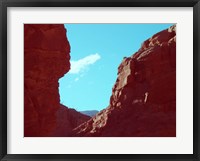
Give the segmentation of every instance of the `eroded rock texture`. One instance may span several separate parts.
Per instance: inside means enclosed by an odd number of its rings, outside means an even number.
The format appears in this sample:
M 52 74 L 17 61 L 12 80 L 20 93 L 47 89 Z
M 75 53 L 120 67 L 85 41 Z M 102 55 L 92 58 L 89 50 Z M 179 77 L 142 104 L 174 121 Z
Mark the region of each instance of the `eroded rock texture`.
M 68 41 L 66 37 L 66 31 L 64 25 L 58 24 L 51 25 L 37 24 L 25 24 L 24 27 L 24 136 L 66 136 L 71 135 L 71 130 L 78 125 L 83 122 L 90 118 L 75 111 L 70 110 L 60 105 L 60 98 L 58 90 L 58 81 L 65 73 L 69 71 L 70 67 L 70 61 L 69 63 L 70 55 L 70 46 Z M 66 128 L 64 130 L 60 128 Z
M 144 42 L 138 52 L 127 58 L 124 58 L 118 69 L 118 77 L 113 88 L 109 106 L 85 123 L 74 129 L 74 136 L 124 136 L 147 137 L 176 136 L 176 26 L 169 27 L 170 28 L 160 32 Z

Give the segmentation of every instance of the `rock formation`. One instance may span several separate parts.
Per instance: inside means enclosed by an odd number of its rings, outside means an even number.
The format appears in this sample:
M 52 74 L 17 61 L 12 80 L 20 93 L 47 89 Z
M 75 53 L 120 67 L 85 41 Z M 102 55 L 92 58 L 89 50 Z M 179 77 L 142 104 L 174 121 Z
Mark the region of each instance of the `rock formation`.
M 84 122 L 85 122 L 91 118 L 92 117 L 90 117 L 78 112 L 74 109 L 69 108 L 63 105 L 60 105 L 60 107 L 57 111 L 56 113 L 57 119 L 57 127 L 53 134 L 53 136 L 58 136 L 56 137 L 62 136 L 60 137 L 67 136 L 72 136 L 72 129 L 73 129 Z
M 70 67 L 70 61 L 69 63 L 70 55 L 70 46 L 68 41 L 66 37 L 66 31 L 64 25 L 58 24 L 51 25 L 37 24 L 25 24 L 24 27 L 24 136 L 66 136 L 71 135 L 71 130 L 78 125 L 89 119 L 90 118 L 77 112 L 64 107 L 60 103 L 60 98 L 58 90 L 59 85 L 57 80 L 62 77 L 65 73 L 69 71 Z M 60 127 L 61 128 L 65 128 L 64 132 Z
M 84 111 L 78 111 L 81 113 L 88 116 L 92 117 L 96 115 L 99 111 L 95 110 L 88 110 Z
M 112 94 L 108 107 L 91 118 L 60 104 L 60 98 L 58 90 L 58 79 L 68 72 L 70 68 L 69 58 L 70 60 L 70 46 L 66 36 L 66 31 L 63 25 L 38 25 L 28 24 L 24 26 L 24 136 L 106 136 L 110 137 L 117 136 L 145 137 L 176 136 L 176 25 L 156 34 L 144 42 L 139 50 L 130 57 L 124 58 L 118 69 L 118 77 L 112 90 Z
M 109 106 L 88 121 L 82 124 L 78 127 L 74 129 L 74 136 L 93 136 L 118 137 L 122 136 L 143 137 L 172 137 L 176 136 L 176 26 L 173 26 L 156 34 L 144 42 L 139 50 L 130 57 L 124 59 L 118 69 L 118 77 L 113 88 Z

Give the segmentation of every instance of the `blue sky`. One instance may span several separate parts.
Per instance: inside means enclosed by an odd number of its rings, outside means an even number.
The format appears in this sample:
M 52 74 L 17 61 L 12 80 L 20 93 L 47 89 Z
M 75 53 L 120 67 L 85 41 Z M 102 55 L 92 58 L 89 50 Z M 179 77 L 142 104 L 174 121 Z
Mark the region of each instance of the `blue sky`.
M 169 27 L 174 24 L 65 24 L 65 28 L 67 29 L 67 37 L 70 43 L 71 49 L 71 61 L 71 68 L 69 72 L 65 76 L 59 80 L 59 84 L 60 102 L 68 107 L 73 108 L 79 111 L 88 110 L 101 110 L 107 107 L 109 104 L 110 97 L 112 92 L 112 88 L 117 78 L 117 69 L 119 65 L 122 61 L 124 56 L 128 57 L 135 53 L 140 47 L 143 41 L 144 41 L 152 36 L 156 33 Z

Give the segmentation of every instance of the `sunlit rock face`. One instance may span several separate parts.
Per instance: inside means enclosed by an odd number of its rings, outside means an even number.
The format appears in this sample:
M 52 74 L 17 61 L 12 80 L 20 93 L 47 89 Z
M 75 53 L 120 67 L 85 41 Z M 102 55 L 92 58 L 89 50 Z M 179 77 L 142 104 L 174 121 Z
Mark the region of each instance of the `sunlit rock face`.
M 71 134 L 71 130 L 79 124 L 89 119 L 86 116 L 86 119 L 82 118 L 82 114 L 74 112 L 78 115 L 76 117 L 72 117 L 74 120 L 73 125 L 69 122 L 67 117 L 71 116 L 69 111 L 67 107 L 66 108 L 60 105 L 60 98 L 58 89 L 59 85 L 58 82 L 59 78 L 63 77 L 65 73 L 69 72 L 70 66 L 70 46 L 68 41 L 66 37 L 66 30 L 63 25 L 59 24 L 50 25 L 38 24 L 25 24 L 24 27 L 24 136 L 67 136 Z M 58 128 L 64 128 L 67 129 L 63 132 Z M 80 116 L 83 121 L 81 122 L 77 120 Z M 62 120 L 59 118 L 63 118 Z
M 110 98 L 110 103 L 108 107 L 89 120 L 73 130 L 74 136 L 103 136 L 107 137 L 118 136 L 149 137 L 172 137 L 176 136 L 176 25 L 169 28 L 156 34 L 144 42 L 139 50 L 130 57 L 124 58 L 118 69 L 118 76 L 115 84 L 112 90 L 112 95 Z

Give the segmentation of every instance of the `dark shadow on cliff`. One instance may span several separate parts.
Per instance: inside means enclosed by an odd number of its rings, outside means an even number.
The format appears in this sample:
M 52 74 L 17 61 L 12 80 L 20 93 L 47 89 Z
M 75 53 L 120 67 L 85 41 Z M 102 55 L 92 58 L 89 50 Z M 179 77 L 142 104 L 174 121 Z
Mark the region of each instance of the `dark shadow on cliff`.
M 63 24 L 25 24 L 24 27 L 24 92 L 24 137 L 39 137 L 62 136 L 67 136 L 71 135 L 72 129 L 90 118 L 72 109 L 60 105 L 60 98 L 58 90 L 58 81 L 64 74 L 68 72 L 70 68 L 70 61 L 69 63 L 70 56 L 70 46 L 68 41 L 66 37 L 66 30 Z

